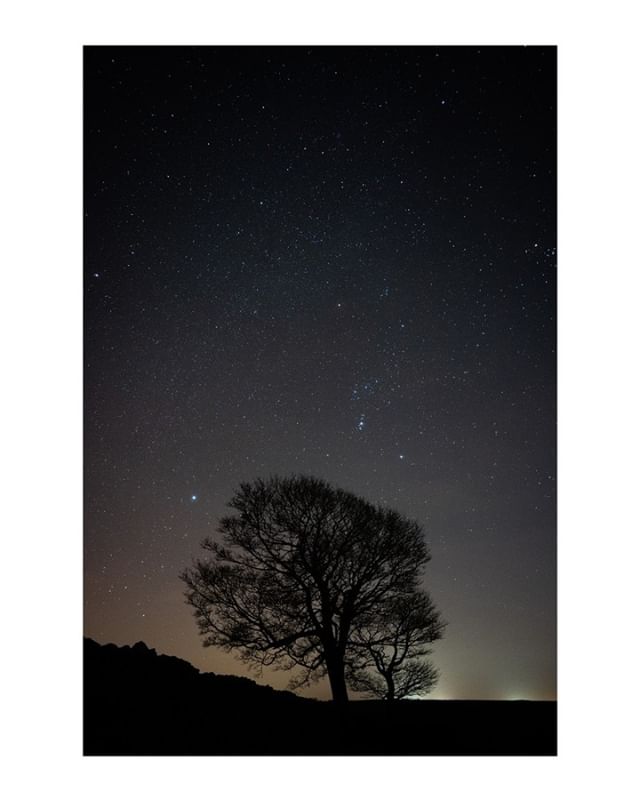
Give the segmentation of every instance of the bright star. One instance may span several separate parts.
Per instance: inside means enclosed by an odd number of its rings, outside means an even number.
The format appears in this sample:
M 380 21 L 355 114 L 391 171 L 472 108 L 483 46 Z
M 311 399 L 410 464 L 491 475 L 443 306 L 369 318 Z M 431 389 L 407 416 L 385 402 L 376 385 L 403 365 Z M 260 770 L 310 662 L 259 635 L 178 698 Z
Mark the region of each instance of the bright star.
M 191 501 L 194 502 L 197 500 L 197 495 L 193 494 L 191 497 Z

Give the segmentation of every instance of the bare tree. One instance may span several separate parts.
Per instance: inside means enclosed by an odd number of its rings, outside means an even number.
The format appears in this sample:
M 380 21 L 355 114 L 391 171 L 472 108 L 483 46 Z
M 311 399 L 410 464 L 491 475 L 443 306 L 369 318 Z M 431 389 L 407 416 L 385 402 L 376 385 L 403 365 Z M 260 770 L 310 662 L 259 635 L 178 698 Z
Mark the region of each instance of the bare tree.
M 429 662 L 414 660 L 405 661 L 393 674 L 393 684 L 391 697 L 387 677 L 390 673 L 383 674 L 379 672 L 364 670 L 350 675 L 348 684 L 354 691 L 363 692 L 369 697 L 388 700 L 401 699 L 414 695 L 427 695 L 436 684 L 439 676 L 438 670 Z
M 186 599 L 193 609 L 204 644 L 238 652 L 239 657 L 252 666 L 272 666 L 283 669 L 299 668 L 296 686 L 328 674 L 334 701 L 348 700 L 345 665 L 362 657 L 363 647 L 352 640 L 356 631 L 363 631 L 366 620 L 374 620 L 393 598 L 417 591 L 418 580 L 430 556 L 420 526 L 394 511 L 376 507 L 350 493 L 335 488 L 321 480 L 302 476 L 283 479 L 278 477 L 243 484 L 228 505 L 237 513 L 221 520 L 222 543 L 207 537 L 202 545 L 209 557 L 194 562 L 181 576 L 186 585 Z
M 431 653 L 430 645 L 443 636 L 446 623 L 442 621 L 428 593 L 421 591 L 390 597 L 371 617 L 361 620 L 352 637 L 354 649 L 361 652 L 349 663 L 348 684 L 354 690 L 364 692 L 370 696 L 391 700 L 405 697 L 412 694 L 427 694 L 437 682 L 438 672 L 433 665 L 422 659 Z

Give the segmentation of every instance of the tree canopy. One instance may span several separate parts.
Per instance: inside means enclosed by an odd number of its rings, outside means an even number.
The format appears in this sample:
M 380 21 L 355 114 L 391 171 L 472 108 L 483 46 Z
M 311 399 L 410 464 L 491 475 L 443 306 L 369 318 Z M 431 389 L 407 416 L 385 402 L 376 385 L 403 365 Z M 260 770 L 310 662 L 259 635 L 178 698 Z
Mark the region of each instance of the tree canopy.
M 319 479 L 303 476 L 273 478 L 242 484 L 228 505 L 235 513 L 220 520 L 221 542 L 209 537 L 201 544 L 208 556 L 197 560 L 181 574 L 205 646 L 217 646 L 237 653 L 248 665 L 300 670 L 291 685 L 300 686 L 327 674 L 335 701 L 348 700 L 346 674 L 353 676 L 359 668 L 375 662 L 373 653 L 382 649 L 383 619 L 392 620 L 390 609 L 418 601 L 417 614 L 425 613 L 424 598 L 428 599 L 432 633 L 436 631 L 440 617 L 429 599 L 419 588 L 419 582 L 430 555 L 420 526 L 397 512 L 377 506 Z M 403 664 L 423 641 L 413 631 L 409 637 Z

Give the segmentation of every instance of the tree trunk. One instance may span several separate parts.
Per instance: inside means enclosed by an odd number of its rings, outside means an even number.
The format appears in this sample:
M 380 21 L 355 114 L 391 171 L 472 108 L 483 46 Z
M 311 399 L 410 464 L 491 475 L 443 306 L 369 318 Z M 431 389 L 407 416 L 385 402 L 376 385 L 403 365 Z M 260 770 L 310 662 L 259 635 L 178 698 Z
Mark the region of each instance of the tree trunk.
M 395 700 L 395 685 L 392 674 L 390 673 L 385 675 L 385 677 L 387 684 L 387 691 L 386 700 Z
M 338 655 L 327 655 L 326 661 L 327 667 L 327 671 L 331 688 L 333 701 L 339 703 L 345 703 L 349 701 L 344 672 L 344 660 Z

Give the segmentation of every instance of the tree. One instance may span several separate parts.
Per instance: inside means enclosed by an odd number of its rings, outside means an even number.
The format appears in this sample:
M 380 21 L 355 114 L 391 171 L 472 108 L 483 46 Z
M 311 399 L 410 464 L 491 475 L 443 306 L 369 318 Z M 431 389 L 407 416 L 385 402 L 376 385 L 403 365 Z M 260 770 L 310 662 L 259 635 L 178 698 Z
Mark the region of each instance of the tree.
M 431 653 L 429 645 L 443 636 L 445 625 L 427 592 L 420 591 L 393 597 L 370 619 L 364 619 L 353 635 L 353 645 L 361 651 L 360 658 L 351 663 L 347 681 L 353 689 L 375 697 L 389 700 L 400 699 L 412 694 L 427 694 L 437 682 L 438 672 L 431 663 L 420 660 Z
M 437 682 L 440 673 L 431 663 L 412 659 L 405 662 L 393 672 L 389 673 L 364 671 L 350 676 L 349 686 L 356 691 L 362 692 L 373 698 L 388 700 L 402 699 L 412 695 L 420 695 L 429 693 Z M 389 686 L 389 675 L 393 676 L 392 687 Z
M 362 659 L 363 646 L 353 639 L 395 599 L 416 592 L 421 572 L 431 558 L 420 526 L 394 511 L 377 507 L 358 497 L 312 477 L 296 476 L 243 483 L 228 505 L 237 513 L 220 520 L 221 543 L 209 537 L 201 544 L 209 557 L 195 561 L 181 576 L 186 585 L 185 599 L 193 608 L 204 646 L 218 646 L 228 651 L 236 651 L 241 659 L 253 667 L 271 666 L 283 669 L 302 668 L 294 685 L 299 686 L 327 674 L 335 702 L 348 701 L 345 672 Z

